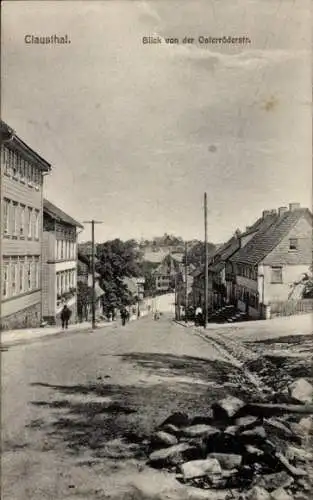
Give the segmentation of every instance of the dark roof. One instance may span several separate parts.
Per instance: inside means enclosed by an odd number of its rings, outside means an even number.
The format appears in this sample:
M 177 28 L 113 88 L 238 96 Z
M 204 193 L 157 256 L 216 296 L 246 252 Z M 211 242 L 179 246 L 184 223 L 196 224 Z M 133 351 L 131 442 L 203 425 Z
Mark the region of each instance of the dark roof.
M 16 132 L 3 121 L 1 119 L 0 124 L 0 129 L 1 143 L 4 142 L 10 148 L 18 151 L 23 154 L 27 156 L 43 171 L 48 172 L 51 170 L 51 165 L 42 157 L 36 152 L 17 135 Z
M 209 266 L 209 271 L 210 271 L 214 273 L 218 273 L 223 270 L 224 266 L 225 266 L 225 262 L 223 261 L 221 261 L 215 264 L 211 264 L 213 265 Z
M 69 225 L 81 228 L 83 228 L 83 226 L 78 222 L 70 216 L 46 199 L 44 199 L 43 206 L 43 211 L 55 220 L 63 222 Z
M 289 232 L 298 221 L 298 220 L 304 216 L 309 217 L 312 221 L 312 215 L 308 209 L 301 208 L 291 211 L 287 211 L 280 216 L 276 214 L 267 216 L 264 220 L 264 223 L 260 225 L 260 229 L 258 231 L 245 246 L 233 255 L 230 259 L 232 262 L 247 263 L 252 265 L 256 265 L 264 259 L 280 242 Z

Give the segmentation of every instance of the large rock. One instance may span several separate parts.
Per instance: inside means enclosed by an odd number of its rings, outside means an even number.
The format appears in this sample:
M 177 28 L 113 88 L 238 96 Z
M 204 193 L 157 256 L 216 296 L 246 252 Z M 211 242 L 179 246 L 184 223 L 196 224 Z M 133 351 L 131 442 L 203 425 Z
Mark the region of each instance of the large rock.
M 239 431 L 239 427 L 236 425 L 230 425 L 232 426 L 227 426 L 225 430 L 224 429 L 224 433 L 231 436 L 235 436 Z
M 287 447 L 286 452 L 286 458 L 289 460 L 294 461 L 292 460 L 297 460 L 302 462 L 311 461 L 313 460 L 313 453 L 302 448 L 301 448 L 296 447 L 291 445 Z
M 250 444 L 246 444 L 245 447 L 246 454 L 250 456 L 255 460 L 260 457 L 264 456 L 264 451 Z
M 306 417 L 301 418 L 298 424 L 298 428 L 302 435 L 306 436 L 307 435 L 311 433 L 312 433 L 313 427 L 313 418 L 310 416 Z
M 206 415 L 198 415 L 192 418 L 190 424 L 191 425 L 204 424 L 208 425 L 212 425 L 213 419 L 213 411 L 214 410 L 210 409 L 206 412 Z
M 153 452 L 149 455 L 149 461 L 152 466 L 159 468 L 165 466 L 179 465 L 185 461 L 193 460 L 199 457 L 200 450 L 197 446 L 191 445 L 187 443 L 179 443 L 179 444 L 163 449 L 158 450 Z
M 235 419 L 235 426 L 237 426 L 240 431 L 248 430 L 256 426 L 259 421 L 258 417 L 249 415 Z
M 266 474 L 260 477 L 255 479 L 254 484 L 255 484 L 269 491 L 275 490 L 279 488 L 287 488 L 294 483 L 294 479 L 285 471 L 280 472 L 271 474 Z
M 246 500 L 271 500 L 270 498 L 270 494 L 263 488 L 256 486 L 255 486 L 247 492 L 246 496 Z
M 306 379 L 302 378 L 301 378 L 299 379 L 298 379 L 288 386 L 289 393 L 292 398 L 302 403 L 312 403 L 313 397 L 313 387 Z
M 221 400 L 220 400 L 212 405 L 213 414 L 215 419 L 219 420 L 230 419 L 234 418 L 239 411 L 245 406 L 245 402 L 238 398 L 229 396 Z
M 180 470 L 183 475 L 184 479 L 191 479 L 210 475 L 215 474 L 221 475 L 222 471 L 221 467 L 217 459 L 209 458 L 204 460 L 195 460 L 183 463 L 180 467 Z
M 269 418 L 271 419 L 264 419 L 263 424 L 264 427 L 268 434 L 272 434 L 271 433 L 280 438 L 287 440 L 293 439 L 294 433 L 284 424 L 278 420 L 273 418 Z
M 260 442 L 266 441 L 265 440 L 267 436 L 266 432 L 263 426 L 259 426 L 248 430 L 244 431 L 240 434 L 240 438 L 246 442 L 247 443 L 262 443 Z
M 271 494 L 270 498 L 272 499 L 270 500 L 293 500 L 293 496 L 290 495 L 285 489 L 281 488 L 274 490 Z
M 296 467 L 292 466 L 286 457 L 280 453 L 276 453 L 276 456 L 281 463 L 287 470 L 292 476 L 300 477 L 305 476 L 307 476 L 307 472 L 303 469 Z
M 180 412 L 175 412 L 166 419 L 160 426 L 161 429 L 165 426 L 170 424 L 175 426 L 179 428 L 188 426 L 190 422 L 188 417 L 187 414 Z
M 177 436 L 179 436 L 181 433 L 180 429 L 172 424 L 165 424 L 160 427 L 160 431 L 161 430 L 170 434 Z
M 159 431 L 152 435 L 151 439 L 151 443 L 152 447 L 159 448 L 163 448 L 167 446 L 172 446 L 178 443 L 178 441 L 176 437 L 175 436 L 163 431 Z
M 242 461 L 242 456 L 238 454 L 218 453 L 211 453 L 207 455 L 207 458 L 217 459 L 223 469 L 230 470 L 238 468 L 241 465 Z
M 193 438 L 196 437 L 206 437 L 214 435 L 220 434 L 221 431 L 218 429 L 209 425 L 203 424 L 196 424 L 198 425 L 187 426 L 189 427 L 185 427 L 180 431 L 182 431 L 182 435 Z

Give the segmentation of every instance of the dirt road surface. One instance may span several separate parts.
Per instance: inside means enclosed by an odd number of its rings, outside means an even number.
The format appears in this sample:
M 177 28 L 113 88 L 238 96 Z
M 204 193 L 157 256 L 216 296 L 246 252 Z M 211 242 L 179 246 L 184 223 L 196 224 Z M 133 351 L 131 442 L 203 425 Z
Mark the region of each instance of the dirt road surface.
M 214 399 L 224 394 L 228 384 L 232 385 L 232 372 L 221 356 L 209 343 L 176 324 L 164 314 L 159 322 L 146 317 L 123 328 L 119 325 L 100 329 L 92 333 L 70 333 L 10 347 L 2 355 L 2 441 L 3 445 L 2 466 L 2 496 L 3 500 L 113 499 L 119 500 L 164 499 L 202 499 L 205 492 L 181 485 L 172 476 L 147 468 L 139 443 L 173 411 L 185 411 L 191 414 L 204 415 Z

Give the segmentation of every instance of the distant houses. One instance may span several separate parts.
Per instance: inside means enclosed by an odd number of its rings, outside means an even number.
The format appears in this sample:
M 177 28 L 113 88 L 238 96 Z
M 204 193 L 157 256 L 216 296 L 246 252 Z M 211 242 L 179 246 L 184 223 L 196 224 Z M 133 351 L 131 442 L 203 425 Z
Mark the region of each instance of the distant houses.
M 183 269 L 183 254 L 178 253 L 174 254 L 170 253 L 164 257 L 162 261 L 157 268 L 153 271 L 153 275 L 155 282 L 155 288 L 156 292 L 166 292 L 173 291 L 177 286 L 177 280 L 181 274 Z

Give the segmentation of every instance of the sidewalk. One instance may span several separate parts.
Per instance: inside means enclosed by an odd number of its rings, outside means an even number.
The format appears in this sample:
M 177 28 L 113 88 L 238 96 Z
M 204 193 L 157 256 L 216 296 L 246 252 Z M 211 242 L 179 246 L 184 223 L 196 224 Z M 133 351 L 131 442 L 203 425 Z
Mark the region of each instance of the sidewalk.
M 5 347 L 5 346 L 17 344 L 46 337 L 63 333 L 64 334 L 68 333 L 93 331 L 90 321 L 86 322 L 70 324 L 67 330 L 63 330 L 61 326 L 49 326 L 34 328 L 13 330 L 9 330 L 1 332 L 1 346 Z M 96 329 L 112 326 L 117 327 L 120 323 L 120 318 L 112 322 L 107 321 L 97 322 L 96 325 Z M 130 321 L 134 321 L 149 316 L 144 310 L 139 319 L 136 314 L 130 317 Z
M 90 322 L 84 322 L 78 323 L 70 324 L 67 330 L 62 329 L 61 326 L 49 326 L 38 328 L 28 329 L 10 330 L 1 332 L 1 345 L 3 346 L 17 344 L 25 341 L 39 339 L 45 337 L 62 333 L 66 334 L 68 332 L 84 332 L 92 331 L 92 327 Z M 113 326 L 119 324 L 116 322 L 100 322 L 96 324 L 96 329 L 101 328 L 108 326 Z
M 272 338 L 291 335 L 312 335 L 313 329 L 313 315 L 311 313 L 285 317 L 279 317 L 268 320 L 258 320 L 229 323 L 220 323 L 216 324 L 212 323 L 208 323 L 207 328 L 199 327 L 195 327 L 194 323 L 175 320 L 174 321 L 184 327 L 197 329 L 202 332 L 209 331 L 216 331 L 221 330 L 224 335 L 236 336 L 239 339 L 245 341 L 253 341 L 262 340 L 266 338 Z

